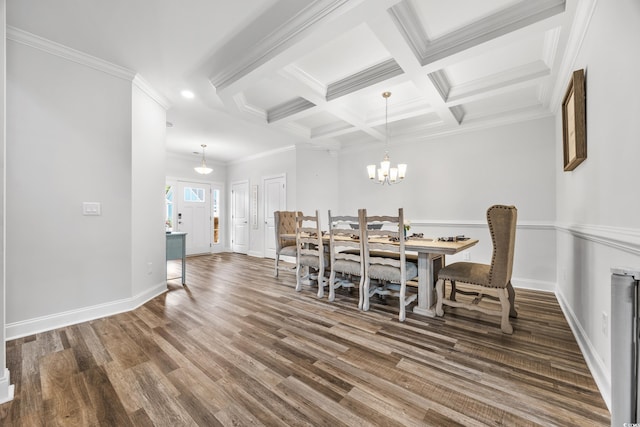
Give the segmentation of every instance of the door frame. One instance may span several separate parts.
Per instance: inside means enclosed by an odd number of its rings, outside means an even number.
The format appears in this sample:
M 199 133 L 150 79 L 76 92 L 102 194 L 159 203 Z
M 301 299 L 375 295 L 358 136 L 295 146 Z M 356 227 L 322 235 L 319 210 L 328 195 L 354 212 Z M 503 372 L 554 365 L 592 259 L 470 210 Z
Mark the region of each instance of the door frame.
M 203 208 L 208 215 L 208 219 L 205 216 L 203 226 L 205 231 L 204 236 L 200 235 L 187 236 L 187 245 L 191 240 L 192 246 L 187 248 L 187 255 L 198 255 L 211 253 L 213 245 L 212 231 L 213 227 L 211 219 L 212 217 L 212 202 L 211 198 L 212 194 L 211 182 L 199 180 L 178 180 L 176 185 L 181 191 L 176 192 L 177 198 L 174 200 L 177 208 L 175 212 L 179 215 L 181 211 L 185 211 L 185 205 L 183 191 L 185 187 L 196 186 L 202 186 L 205 190 L 205 203 L 199 206 Z M 195 251 L 194 240 L 202 239 L 203 245 L 198 247 L 203 249 Z M 180 218 L 178 218 L 178 225 L 180 222 Z
M 220 190 L 220 203 L 219 212 L 220 214 L 219 223 L 221 231 L 221 236 L 219 244 L 215 244 L 211 235 L 211 253 L 222 252 L 227 251 L 227 220 L 228 216 L 225 209 L 227 206 L 225 192 L 226 182 L 214 181 L 210 181 L 199 179 L 193 179 L 185 177 L 167 176 L 165 178 L 165 185 L 170 185 L 176 190 L 180 182 L 189 182 L 209 185 L 210 189 L 209 199 L 211 202 L 213 195 L 212 193 L 214 188 Z M 174 206 L 172 222 L 173 224 L 177 224 L 177 209 L 176 200 L 174 200 Z M 213 214 L 213 206 L 211 206 L 211 217 Z M 213 232 L 213 224 L 211 224 L 211 229 Z M 177 193 L 174 193 L 175 198 Z
M 245 179 L 243 180 L 238 180 L 230 182 L 230 193 L 229 191 L 230 199 L 229 207 L 230 241 L 230 251 L 234 252 L 235 233 L 235 229 L 234 218 L 233 213 L 235 209 L 235 199 L 233 193 L 234 186 L 239 185 L 246 185 L 246 197 L 245 204 L 247 208 L 247 218 L 249 218 L 250 212 L 249 200 L 250 196 L 250 179 Z M 247 222 L 247 240 L 246 244 L 247 248 L 247 254 L 249 253 L 251 238 L 250 227 Z
M 210 182 L 211 192 L 210 199 L 213 203 L 213 194 L 214 190 L 219 190 L 219 205 L 218 209 L 219 215 L 219 240 L 217 244 L 213 239 L 214 224 L 212 220 L 212 232 L 211 253 L 218 253 L 226 251 L 227 247 L 226 242 L 226 215 L 224 215 L 226 205 L 225 188 L 225 184 L 222 182 Z M 213 219 L 213 204 L 211 207 L 211 215 Z
M 284 193 L 283 197 L 284 205 L 283 210 L 286 210 L 287 206 L 287 178 L 286 173 L 279 173 L 281 174 L 276 174 L 262 177 L 262 195 L 263 227 L 263 240 L 262 257 L 265 258 L 267 254 L 266 255 L 267 237 L 267 222 L 268 214 L 267 210 L 266 187 L 266 181 L 268 180 L 280 178 L 283 182 L 284 186 Z

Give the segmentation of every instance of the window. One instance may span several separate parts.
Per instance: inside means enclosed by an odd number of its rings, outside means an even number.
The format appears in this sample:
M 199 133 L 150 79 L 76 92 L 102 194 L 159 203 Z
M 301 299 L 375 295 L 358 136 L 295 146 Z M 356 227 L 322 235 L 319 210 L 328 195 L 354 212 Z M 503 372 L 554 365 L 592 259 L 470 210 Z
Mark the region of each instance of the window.
M 165 212 L 165 227 L 166 231 L 173 231 L 173 223 L 174 203 L 173 198 L 174 200 L 174 195 L 173 186 L 169 185 L 165 185 L 165 203 L 166 207 Z
M 212 189 L 212 206 L 213 228 L 213 243 L 215 244 L 220 243 L 220 223 L 219 219 L 220 199 L 220 189 Z
M 194 202 L 205 203 L 205 189 L 201 188 L 185 187 L 184 190 L 184 202 Z

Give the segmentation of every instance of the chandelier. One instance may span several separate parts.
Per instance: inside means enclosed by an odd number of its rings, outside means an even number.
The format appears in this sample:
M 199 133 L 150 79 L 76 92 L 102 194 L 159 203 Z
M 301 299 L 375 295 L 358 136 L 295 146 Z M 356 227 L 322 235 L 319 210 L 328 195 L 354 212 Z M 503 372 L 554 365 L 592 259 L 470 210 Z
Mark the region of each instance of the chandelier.
M 388 99 L 392 94 L 389 92 L 385 92 L 381 95 L 385 98 L 385 154 L 378 168 L 375 164 L 368 165 L 367 168 L 368 175 L 370 180 L 375 180 L 377 171 L 377 179 L 376 183 L 389 185 L 401 182 L 405 177 L 407 168 L 407 164 L 398 164 L 397 167 L 391 167 L 390 158 L 388 154 Z
M 202 150 L 202 160 L 200 165 L 195 167 L 194 168 L 195 171 L 200 174 L 207 174 L 211 173 L 214 169 L 207 167 L 207 166 L 205 162 L 205 150 L 206 146 L 205 144 L 201 144 Z

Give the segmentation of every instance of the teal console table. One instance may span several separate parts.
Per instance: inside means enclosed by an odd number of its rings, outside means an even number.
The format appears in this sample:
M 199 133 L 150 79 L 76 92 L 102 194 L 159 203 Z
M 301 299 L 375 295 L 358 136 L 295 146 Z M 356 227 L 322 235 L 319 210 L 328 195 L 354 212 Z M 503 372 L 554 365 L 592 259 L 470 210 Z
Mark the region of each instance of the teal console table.
M 166 259 L 169 260 L 181 259 L 182 261 L 181 277 L 183 286 L 186 284 L 186 232 L 173 232 L 169 233 L 166 233 Z M 167 280 L 177 279 L 178 277 L 167 278 Z

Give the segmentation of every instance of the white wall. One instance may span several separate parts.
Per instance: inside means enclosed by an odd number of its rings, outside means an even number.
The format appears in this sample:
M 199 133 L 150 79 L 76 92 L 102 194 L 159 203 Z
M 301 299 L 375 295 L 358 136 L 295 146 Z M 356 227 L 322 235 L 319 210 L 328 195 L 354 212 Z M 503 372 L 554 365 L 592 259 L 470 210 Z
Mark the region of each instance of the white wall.
M 637 95 L 637 71 L 640 66 L 640 57 L 636 54 L 640 37 L 640 3 L 634 0 L 602 1 L 596 3 L 593 15 L 580 49 L 564 78 L 568 81 L 571 71 L 584 68 L 586 77 L 587 121 L 587 159 L 572 172 L 562 172 L 562 142 L 561 111 L 557 113 L 556 141 L 557 218 L 559 231 L 557 255 L 558 275 L 558 294 L 606 401 L 610 404 L 611 356 L 610 352 L 609 325 L 602 322 L 603 313 L 610 318 L 610 268 L 616 266 L 640 267 L 640 201 L 637 176 L 640 147 L 638 140 L 640 133 L 640 99 Z
M 200 182 L 214 182 L 221 183 L 225 182 L 227 174 L 227 165 L 211 161 L 206 157 L 206 164 L 213 169 L 213 173 L 206 175 L 199 174 L 193 168 L 199 165 L 201 161 L 201 147 L 194 144 L 194 152 L 199 151 L 200 155 L 194 155 L 191 157 L 181 156 L 174 153 L 167 153 L 166 158 L 166 163 L 165 172 L 166 176 L 172 179 L 179 179 L 187 181 Z
M 131 296 L 131 82 L 10 40 L 7 46 L 7 323 L 13 323 L 94 305 Z M 82 216 L 82 205 L 84 201 L 102 203 L 102 216 Z
M 151 92 L 146 84 L 144 92 L 132 87 L 133 72 L 72 51 L 73 60 L 65 59 L 64 48 L 58 45 L 51 51 L 46 41 L 37 38 L 34 48 L 29 38 L 19 34 L 7 41 L 7 168 L 6 255 L 7 337 L 14 338 L 131 309 L 166 290 L 164 239 L 164 152 L 165 110 L 147 96 Z M 100 202 L 101 216 L 83 216 L 82 202 Z
M 312 148 L 304 145 L 297 145 L 296 152 L 297 173 L 296 177 L 297 187 L 295 210 L 299 210 L 308 215 L 312 215 L 318 210 L 321 229 L 328 230 L 328 209 L 332 210 L 333 215 L 350 214 L 350 212 L 340 212 L 339 201 L 339 194 L 343 186 L 339 179 L 339 165 L 337 153 L 326 150 Z M 352 214 L 357 215 L 357 211 Z
M 159 287 L 166 287 L 166 243 L 164 209 L 165 205 L 165 164 L 166 110 L 134 83 L 132 95 L 132 140 L 131 144 L 132 158 L 132 230 L 132 295 L 140 295 Z
M 389 151 L 392 163 L 406 162 L 408 166 L 407 178 L 402 183 L 389 187 L 372 183 L 367 179 L 366 164 L 380 162 L 384 153 L 384 147 L 380 146 L 363 151 L 346 150 L 340 154 L 340 182 L 339 201 L 340 210 L 347 213 L 363 207 L 374 213 L 389 213 L 389 209 L 404 208 L 405 217 L 413 223 L 410 232 L 421 232 L 433 237 L 463 234 L 479 238 L 481 242 L 470 250 L 471 261 L 490 263 L 492 247 L 486 223 L 486 209 L 493 204 L 512 204 L 518 208 L 518 226 L 513 280 L 514 286 L 553 290 L 555 286 L 555 231 L 553 225 L 555 217 L 555 118 L 549 118 L 534 120 L 412 143 L 393 145 Z M 461 255 L 449 259 L 456 261 Z
M 227 171 L 227 194 L 231 194 L 231 186 L 234 182 L 248 180 L 249 186 L 258 185 L 259 191 L 257 212 L 258 216 L 258 229 L 250 228 L 248 254 L 255 256 L 264 256 L 264 214 L 262 192 L 262 178 L 282 174 L 286 175 L 286 190 L 287 210 L 298 209 L 296 196 L 298 187 L 297 178 L 296 159 L 297 155 L 294 146 L 286 149 L 277 151 L 245 160 L 229 164 Z M 226 211 L 229 218 L 231 206 L 228 202 Z M 225 235 L 226 241 L 230 241 L 230 235 L 228 231 Z
M 0 0 L 0 404 L 13 399 L 14 390 L 14 386 L 10 384 L 10 373 L 7 368 L 6 359 L 6 333 L 5 326 L 6 322 L 5 267 L 5 231 L 6 227 L 5 220 L 5 177 L 6 165 L 5 146 L 6 136 L 5 132 L 6 126 L 5 104 L 6 94 L 5 86 L 6 78 L 6 0 Z

